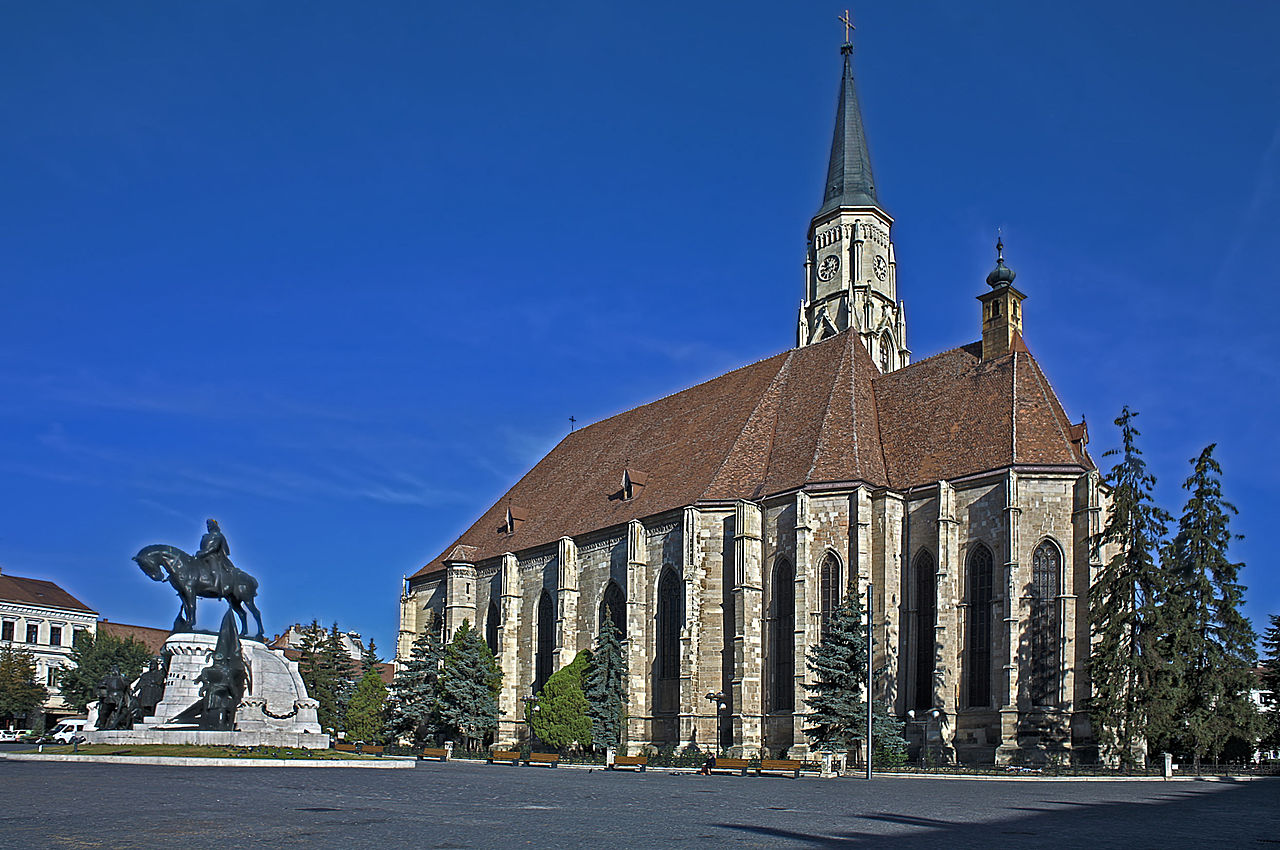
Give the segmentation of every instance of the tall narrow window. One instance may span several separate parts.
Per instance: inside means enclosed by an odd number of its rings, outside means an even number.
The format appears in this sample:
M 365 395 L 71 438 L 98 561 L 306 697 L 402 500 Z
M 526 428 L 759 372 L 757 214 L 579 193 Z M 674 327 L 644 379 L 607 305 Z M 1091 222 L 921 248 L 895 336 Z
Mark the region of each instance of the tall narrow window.
M 893 365 L 893 352 L 894 346 L 892 337 L 886 332 L 880 339 L 880 367 L 882 373 L 890 371 Z
M 535 662 L 535 674 L 533 688 L 535 693 L 539 692 L 552 673 L 555 638 L 555 618 L 554 605 L 550 593 L 544 590 L 541 595 L 538 605 Z
M 657 682 L 657 710 L 664 713 L 674 712 L 678 709 L 680 665 L 680 632 L 683 625 L 683 611 L 681 581 L 674 570 L 668 569 L 663 572 L 658 586 L 656 667 L 655 671 Z
M 915 708 L 920 709 L 933 708 L 934 671 L 936 652 L 936 570 L 934 558 L 928 551 L 921 551 L 915 559 L 914 568 L 916 611 L 914 635 L 915 647 Z
M 781 559 L 775 566 L 772 591 L 773 623 L 771 646 L 772 672 L 772 711 L 794 711 L 795 671 L 794 643 L 795 619 L 794 572 L 789 562 Z
M 985 545 L 978 543 L 969 555 L 967 572 L 968 589 L 967 694 L 968 707 L 988 707 L 991 702 L 991 653 L 992 625 L 991 621 L 993 560 L 991 552 Z
M 499 621 L 500 617 L 498 605 L 496 601 L 491 601 L 488 607 L 485 630 L 486 642 L 491 653 L 496 657 L 499 651 Z
M 1060 550 L 1052 541 L 1046 540 L 1034 550 L 1032 562 L 1032 588 L 1030 632 L 1031 668 L 1030 693 L 1033 705 L 1052 705 L 1058 701 L 1059 677 L 1057 598 L 1059 594 L 1062 558 Z
M 821 564 L 819 573 L 820 591 L 820 615 L 821 633 L 825 635 L 828 629 L 831 616 L 842 600 L 842 592 L 843 585 L 841 564 L 834 555 L 828 554 Z
M 625 597 L 621 589 L 616 582 L 610 581 L 606 589 L 601 602 L 599 614 L 599 622 L 602 626 L 607 616 L 611 618 L 620 635 L 625 638 L 626 634 L 626 618 Z

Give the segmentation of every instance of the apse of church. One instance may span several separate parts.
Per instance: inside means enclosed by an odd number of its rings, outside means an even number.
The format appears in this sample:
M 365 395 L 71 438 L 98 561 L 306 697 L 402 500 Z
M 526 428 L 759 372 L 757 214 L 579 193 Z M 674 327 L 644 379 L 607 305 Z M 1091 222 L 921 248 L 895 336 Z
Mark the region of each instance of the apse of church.
M 736 755 L 806 755 L 806 657 L 840 599 L 874 586 L 875 694 L 901 716 L 938 717 L 907 728 L 917 749 L 926 736 L 937 757 L 977 762 L 1062 759 L 1093 746 L 1087 715 L 1087 587 L 1099 561 L 1087 542 L 1100 526 L 1104 498 L 1082 423 L 1072 424 L 1023 339 L 1023 298 L 1000 249 L 973 325 L 981 341 L 911 363 L 888 214 L 880 207 L 852 71 L 852 45 L 844 44 L 834 139 L 822 203 L 808 230 L 805 290 L 796 348 L 571 433 L 440 556 L 408 578 L 401 602 L 400 659 L 424 628 L 451 635 L 465 619 L 482 630 L 502 669 L 498 741 L 510 744 L 525 737 L 521 701 L 595 640 L 605 615 L 622 629 L 628 676 L 626 747 L 715 745 L 718 725 L 713 693 L 725 693 L 721 745 Z

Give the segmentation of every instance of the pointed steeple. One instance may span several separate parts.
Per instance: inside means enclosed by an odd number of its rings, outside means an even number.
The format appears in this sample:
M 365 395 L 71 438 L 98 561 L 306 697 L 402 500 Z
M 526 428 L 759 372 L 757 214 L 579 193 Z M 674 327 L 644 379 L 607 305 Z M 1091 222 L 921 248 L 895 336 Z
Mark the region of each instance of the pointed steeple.
M 879 206 L 854 75 L 852 69 L 852 43 L 847 41 L 842 46 L 843 70 L 827 178 L 822 206 L 818 212 L 819 216 L 843 206 Z

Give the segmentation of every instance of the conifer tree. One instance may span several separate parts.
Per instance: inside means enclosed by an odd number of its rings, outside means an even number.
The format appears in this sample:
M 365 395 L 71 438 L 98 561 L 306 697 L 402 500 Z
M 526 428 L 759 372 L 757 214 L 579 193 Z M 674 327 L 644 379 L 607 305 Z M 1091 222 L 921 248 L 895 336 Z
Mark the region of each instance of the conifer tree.
M 436 735 L 439 725 L 440 677 L 444 659 L 444 648 L 434 629 L 429 627 L 416 638 L 411 648 L 409 657 L 396 673 L 390 690 L 388 730 L 392 735 L 409 739 L 418 746 Z
M 331 673 L 333 682 L 332 703 L 332 724 L 334 728 L 345 731 L 345 724 L 347 709 L 359 675 L 354 662 L 347 650 L 337 623 L 334 622 L 326 639 L 322 653 L 323 664 Z
M 381 743 L 386 722 L 386 711 L 387 689 L 377 668 L 372 666 L 365 671 L 356 687 L 350 701 L 347 712 L 346 731 L 351 738 L 371 743 Z
M 1193 460 L 1193 473 L 1182 485 L 1189 495 L 1174 539 L 1166 549 L 1164 561 L 1172 588 L 1164 610 L 1172 615 L 1168 643 L 1176 665 L 1174 726 L 1171 737 L 1194 755 L 1197 769 L 1202 758 L 1219 756 L 1232 737 L 1252 743 L 1257 735 L 1257 713 L 1250 699 L 1257 638 L 1248 619 L 1241 613 L 1245 588 L 1237 580 L 1241 564 L 1228 560 L 1230 542 L 1238 537 L 1230 532 L 1230 517 L 1237 509 L 1221 497 L 1221 465 L 1213 458 L 1214 443 Z
M 813 685 L 803 685 L 810 695 L 806 698 L 812 725 L 803 729 L 821 749 L 850 750 L 866 737 L 866 707 L 867 663 L 865 622 L 860 598 L 853 592 L 833 611 L 821 642 L 809 650 L 807 663 L 816 680 Z M 891 716 L 886 705 L 877 699 L 872 709 L 872 762 L 893 766 L 905 762 L 906 742 L 902 735 L 903 725 Z
M 367 646 L 363 651 L 361 656 L 360 667 L 361 673 L 367 672 L 372 667 L 376 667 L 384 662 L 377 652 L 376 645 L 372 637 Z
M 456 737 L 464 744 L 480 744 L 496 731 L 498 714 L 497 696 L 501 683 L 501 674 L 489 649 L 479 633 L 465 619 L 445 651 L 439 687 L 438 709 L 440 729 L 443 734 Z
M 601 750 L 620 744 L 625 703 L 625 667 L 619 630 L 613 621 L 612 612 L 606 609 L 602 624 L 586 675 L 584 694 L 588 704 L 588 713 L 591 723 L 591 744 Z
M 1280 614 L 1272 614 L 1270 618 L 1270 626 L 1265 633 L 1261 642 L 1264 652 L 1262 660 L 1262 679 L 1261 684 L 1267 709 L 1262 737 L 1262 743 L 1268 747 L 1280 747 Z
M 1103 527 L 1092 543 L 1097 550 L 1111 552 L 1089 591 L 1089 613 L 1094 642 L 1089 663 L 1094 695 L 1090 701 L 1090 715 L 1103 759 L 1127 767 L 1140 760 L 1152 706 L 1159 712 L 1166 703 L 1156 699 L 1163 668 L 1156 641 L 1164 631 L 1160 606 L 1165 599 L 1165 581 L 1154 557 L 1167 534 L 1168 514 L 1153 503 L 1151 493 L 1156 480 L 1148 471 L 1136 442 L 1140 434 L 1132 423 L 1137 414 L 1126 406 L 1115 422 L 1122 432 L 1122 449 L 1108 451 L 1105 456 L 1119 456 L 1119 460 L 1104 479 L 1110 490 L 1110 509 Z
M 551 675 L 538 695 L 537 710 L 530 712 L 530 723 L 534 733 L 540 740 L 557 749 L 565 749 L 576 745 L 585 746 L 592 742 L 592 724 L 587 699 L 583 690 L 583 679 L 591 660 L 591 652 L 582 649 L 572 662 Z

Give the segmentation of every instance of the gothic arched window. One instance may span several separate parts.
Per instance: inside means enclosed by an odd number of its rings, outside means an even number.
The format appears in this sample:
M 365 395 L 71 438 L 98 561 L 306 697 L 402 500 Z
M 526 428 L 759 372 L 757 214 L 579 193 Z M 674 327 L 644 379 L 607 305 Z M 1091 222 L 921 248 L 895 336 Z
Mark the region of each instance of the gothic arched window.
M 916 603 L 915 632 L 914 636 L 916 669 L 915 674 L 915 708 L 920 709 L 933 708 L 933 681 L 936 652 L 936 569 L 933 557 L 928 551 L 921 551 L 914 561 L 914 587 Z
M 491 653 L 496 656 L 499 651 L 499 608 L 496 601 L 491 601 L 488 607 L 486 619 L 485 632 L 486 642 Z
M 535 663 L 535 673 L 533 687 L 535 693 L 539 692 L 553 671 L 553 660 L 555 641 L 555 607 L 549 592 L 544 589 L 539 599 L 537 611 Z
M 1057 613 L 1062 561 L 1061 551 L 1053 541 L 1045 540 L 1033 551 L 1032 570 L 1030 636 L 1031 666 L 1030 696 L 1034 705 L 1051 705 L 1056 703 L 1058 698 L 1060 668 L 1058 648 L 1058 618 Z
M 607 616 L 611 618 L 621 637 L 626 638 L 626 621 L 625 596 L 616 582 L 610 581 L 606 589 L 601 602 L 599 613 L 599 622 L 602 626 Z
M 980 542 L 973 549 L 968 557 L 967 574 L 968 598 L 966 680 L 967 706 L 972 707 L 988 707 L 991 701 L 992 584 L 993 560 L 991 551 Z
M 842 602 L 842 570 L 840 562 L 834 555 L 829 553 L 824 559 L 819 569 L 820 609 L 820 622 L 821 634 L 825 635 L 828 629 L 831 616 L 835 610 Z
M 794 571 L 790 563 L 785 560 L 779 560 L 774 569 L 772 592 L 773 623 L 770 652 L 772 663 L 772 711 L 794 711 L 795 673 L 795 582 Z
M 656 710 L 664 713 L 675 712 L 678 707 L 679 678 L 680 674 L 680 632 L 683 625 L 682 583 L 674 569 L 665 569 L 659 581 L 657 613 L 657 637 L 655 675 L 657 681 L 656 694 Z
M 880 337 L 880 368 L 882 373 L 890 371 L 893 365 L 893 353 L 894 345 L 892 336 L 887 332 Z

